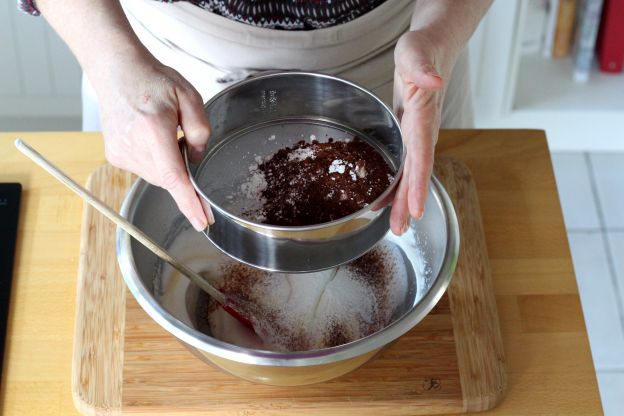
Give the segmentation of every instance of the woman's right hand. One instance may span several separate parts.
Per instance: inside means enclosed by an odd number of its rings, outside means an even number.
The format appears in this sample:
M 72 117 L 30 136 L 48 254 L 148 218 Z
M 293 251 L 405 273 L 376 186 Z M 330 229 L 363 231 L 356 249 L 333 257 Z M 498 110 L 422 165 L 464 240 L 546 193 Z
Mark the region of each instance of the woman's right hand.
M 99 73 L 94 84 L 98 99 L 107 160 L 116 167 L 133 172 L 152 184 L 166 189 L 172 196 L 180 210 L 198 231 L 205 229 L 208 223 L 213 223 L 214 219 L 207 204 L 205 212 L 187 174 L 181 155 L 177 138 L 178 125 L 182 128 L 190 150 L 191 160 L 197 160 L 204 150 L 210 133 L 209 123 L 204 113 L 202 98 L 191 84 L 172 68 L 163 65 L 150 56 L 112 65 L 107 73 Z

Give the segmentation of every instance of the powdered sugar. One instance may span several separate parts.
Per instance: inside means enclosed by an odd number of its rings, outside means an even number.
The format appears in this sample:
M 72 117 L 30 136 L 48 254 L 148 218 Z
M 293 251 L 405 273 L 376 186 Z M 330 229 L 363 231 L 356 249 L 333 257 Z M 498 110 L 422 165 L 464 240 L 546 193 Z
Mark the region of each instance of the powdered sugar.
M 263 173 L 256 170 L 251 176 L 249 176 L 248 180 L 241 184 L 240 190 L 243 196 L 244 197 L 250 199 L 258 197 L 263 190 L 266 189 L 267 185 L 266 179 Z
M 225 196 L 225 199 L 228 203 L 227 209 L 239 216 L 243 212 L 250 212 L 249 219 L 254 221 L 261 222 L 266 219 L 264 212 L 262 209 L 267 200 L 262 196 L 262 192 L 267 189 L 268 184 L 264 173 L 259 169 L 259 165 L 263 162 L 262 157 L 257 155 L 254 157 L 255 163 L 248 165 L 249 174 L 236 190 L 235 188 L 233 192 Z
M 293 150 L 289 153 L 287 157 L 288 161 L 302 161 L 309 158 L 315 158 L 315 153 L 313 149 L 311 148 L 298 148 Z
M 355 174 L 356 174 L 358 178 L 365 178 L 367 174 L 367 172 L 365 166 L 362 164 L 356 164 L 355 169 Z M 389 182 L 390 181 L 393 179 L 389 178 Z
M 336 173 L 343 174 L 345 171 L 347 165 L 346 165 L 344 161 L 340 159 L 337 159 L 332 161 L 328 169 L 328 171 L 331 175 L 331 173 Z
M 346 162 L 340 159 L 337 159 L 332 161 L 332 162 L 328 168 L 328 173 L 330 174 L 334 173 L 343 174 L 347 171 L 347 168 L 349 168 L 348 173 L 352 181 L 355 181 L 359 178 L 365 178 L 367 173 L 364 167 L 350 162 Z M 333 181 L 336 179 L 332 177 Z

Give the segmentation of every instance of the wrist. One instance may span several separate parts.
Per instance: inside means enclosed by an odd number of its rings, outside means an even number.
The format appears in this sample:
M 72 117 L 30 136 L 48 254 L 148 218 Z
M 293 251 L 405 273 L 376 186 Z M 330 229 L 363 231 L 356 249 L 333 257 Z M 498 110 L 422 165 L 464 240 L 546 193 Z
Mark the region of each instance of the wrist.
M 102 92 L 105 94 L 112 89 L 118 88 L 124 85 L 126 79 L 135 79 L 137 74 L 144 73 L 160 63 L 139 43 L 138 45 L 130 44 L 125 44 L 119 48 L 108 48 L 93 59 L 90 59 L 83 64 L 83 68 L 97 95 L 100 97 Z

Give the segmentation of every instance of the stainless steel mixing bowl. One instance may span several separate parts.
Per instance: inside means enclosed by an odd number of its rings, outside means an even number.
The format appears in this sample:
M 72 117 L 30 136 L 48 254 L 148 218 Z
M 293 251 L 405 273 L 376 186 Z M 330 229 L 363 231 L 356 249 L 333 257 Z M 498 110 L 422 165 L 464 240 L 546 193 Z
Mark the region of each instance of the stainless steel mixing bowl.
M 389 232 L 383 237 L 386 242 L 397 246 L 406 264 L 408 288 L 403 304 L 399 306 L 390 324 L 382 330 L 354 342 L 331 348 L 304 352 L 280 353 L 240 347 L 220 341 L 212 337 L 209 330 L 199 325 L 198 308 L 199 291 L 183 278 L 163 285 L 161 272 L 163 265 L 156 257 L 122 230 L 117 228 L 117 254 L 120 267 L 127 286 L 142 308 L 159 324 L 182 342 L 199 358 L 239 377 L 256 382 L 277 385 L 303 385 L 331 379 L 349 372 L 366 362 L 384 347 L 408 331 L 424 318 L 439 300 L 449 283 L 456 264 L 459 246 L 458 223 L 451 203 L 441 184 L 434 178 L 431 183 L 424 218 L 419 221 L 412 220 L 408 231 L 400 238 Z M 190 239 L 193 244 L 206 244 L 198 251 L 207 253 L 211 250 L 223 256 L 209 241 L 196 233 L 181 215 L 169 195 L 163 190 L 139 179 L 128 191 L 120 213 L 162 246 L 169 248 L 176 239 Z
M 204 233 L 219 249 L 239 261 L 265 270 L 298 273 L 327 269 L 350 261 L 364 254 L 384 236 L 389 228 L 389 208 L 379 204 L 395 187 L 403 168 L 404 148 L 399 123 L 389 107 L 368 91 L 350 82 L 329 75 L 297 72 L 280 72 L 259 75 L 231 86 L 210 100 L 204 108 L 212 127 L 211 136 L 202 161 L 196 165 L 189 164 L 185 151 L 185 160 L 190 177 L 199 195 L 211 205 L 216 221 Z M 395 179 L 384 193 L 369 205 L 346 217 L 323 224 L 293 227 L 267 225 L 245 219 L 232 208 L 232 193 L 248 178 L 250 165 L 286 146 L 292 146 L 300 140 L 352 139 L 356 135 L 374 146 L 394 169 Z

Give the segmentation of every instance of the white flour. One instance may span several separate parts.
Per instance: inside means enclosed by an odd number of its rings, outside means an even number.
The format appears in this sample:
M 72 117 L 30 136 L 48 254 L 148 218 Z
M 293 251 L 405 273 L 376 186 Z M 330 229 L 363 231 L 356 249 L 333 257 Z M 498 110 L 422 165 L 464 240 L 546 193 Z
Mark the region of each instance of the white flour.
M 307 350 L 323 348 L 356 340 L 385 327 L 390 321 L 397 307 L 404 302 L 407 289 L 406 272 L 401 255 L 394 246 L 386 244 L 375 249 L 383 259 L 385 276 L 365 276 L 365 273 L 348 266 L 307 274 L 286 274 L 251 272 L 248 278 L 256 281 L 248 292 L 251 300 L 267 315 L 257 317 L 262 323 L 255 328 L 261 335 L 263 348 L 276 351 Z M 215 337 L 242 346 L 257 345 L 258 340 L 251 338 L 242 325 L 218 308 L 210 314 L 210 326 Z M 379 280 L 372 285 L 370 278 Z
M 384 253 L 385 268 L 390 272 L 387 276 L 375 276 L 385 281 L 384 289 L 374 288 L 355 271 L 346 267 L 315 273 L 294 275 L 261 272 L 254 269 L 249 276 L 256 279 L 249 296 L 261 307 L 277 313 L 277 325 L 264 325 L 258 332 L 262 333 L 262 339 L 219 307 L 206 316 L 195 319 L 208 319 L 213 337 L 223 341 L 245 347 L 281 351 L 291 349 L 293 340 L 298 340 L 299 348 L 308 349 L 323 348 L 331 339 L 332 333 L 339 329 L 341 343 L 358 339 L 388 324 L 397 307 L 403 304 L 407 289 L 407 275 L 402 256 L 393 244 L 384 244 L 377 249 Z M 198 232 L 181 232 L 169 248 L 171 253 L 194 270 L 214 276 L 218 282 L 223 282 L 223 271 L 236 263 L 221 253 Z M 188 286 L 187 280 L 166 263 L 161 270 L 156 296 L 169 312 L 189 325 L 193 325 L 184 300 Z

